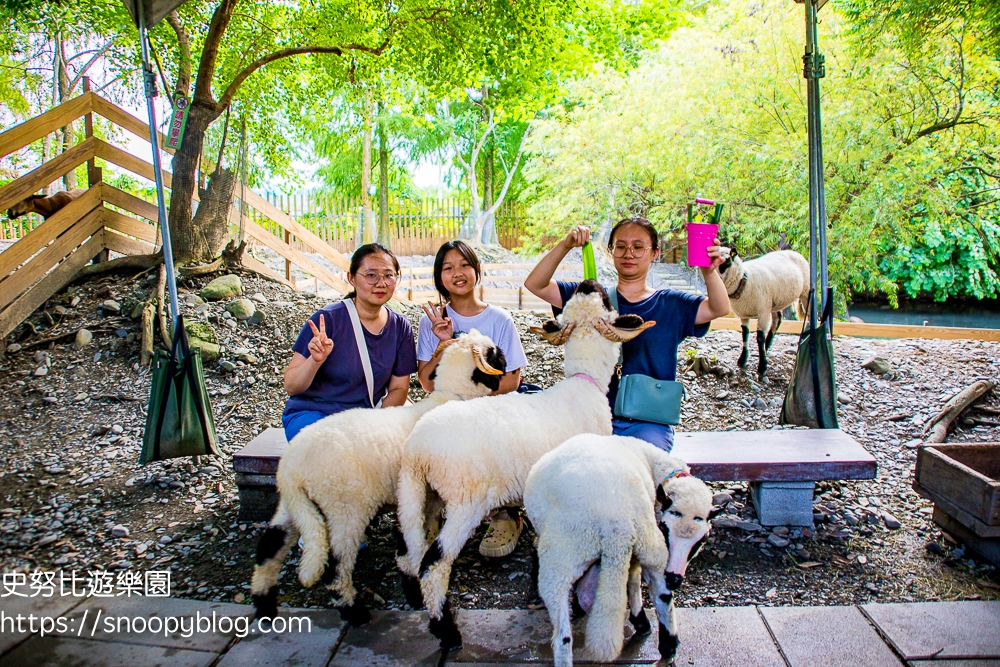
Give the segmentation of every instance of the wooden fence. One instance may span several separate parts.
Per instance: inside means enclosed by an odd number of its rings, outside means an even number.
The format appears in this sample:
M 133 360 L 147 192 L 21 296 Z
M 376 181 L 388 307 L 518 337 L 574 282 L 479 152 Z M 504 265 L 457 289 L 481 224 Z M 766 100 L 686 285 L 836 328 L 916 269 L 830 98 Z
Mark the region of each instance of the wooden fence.
M 411 199 L 395 198 L 389 200 L 389 239 L 378 238 L 400 255 L 423 255 L 434 254 L 443 242 L 458 238 L 471 209 L 468 199 L 460 198 L 428 199 Z M 363 217 L 360 197 L 337 197 L 313 193 L 288 196 L 273 193 L 266 195 L 267 201 L 342 253 L 351 253 L 356 248 Z M 504 248 L 513 249 L 520 247 L 526 226 L 525 206 L 521 202 L 507 201 L 500 208 L 496 216 L 498 239 Z M 379 222 L 378 200 L 373 202 L 372 225 L 377 231 Z M 292 244 L 295 248 L 297 241 L 292 239 Z

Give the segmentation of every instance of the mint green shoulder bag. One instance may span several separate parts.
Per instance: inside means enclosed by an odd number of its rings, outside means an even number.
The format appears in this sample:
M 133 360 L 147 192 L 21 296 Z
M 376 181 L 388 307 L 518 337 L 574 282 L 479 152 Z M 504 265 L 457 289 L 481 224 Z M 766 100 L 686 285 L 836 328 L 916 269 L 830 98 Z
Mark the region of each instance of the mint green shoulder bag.
M 667 425 L 676 425 L 680 423 L 680 411 L 682 401 L 687 394 L 682 382 L 661 380 L 642 374 L 621 375 L 622 359 L 620 355 L 617 368 L 619 383 L 613 413 L 615 417 Z M 615 287 L 608 291 L 614 310 L 618 311 L 617 292 Z

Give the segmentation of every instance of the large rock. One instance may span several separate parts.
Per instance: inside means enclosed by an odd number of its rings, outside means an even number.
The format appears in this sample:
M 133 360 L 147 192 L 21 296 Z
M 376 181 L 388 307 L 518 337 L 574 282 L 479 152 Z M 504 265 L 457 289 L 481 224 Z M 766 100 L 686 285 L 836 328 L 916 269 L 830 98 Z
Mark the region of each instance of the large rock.
M 229 299 L 243 294 L 242 284 L 239 276 L 232 274 L 228 274 L 212 280 L 197 294 L 202 298 L 208 301 L 215 301 Z
M 245 320 L 250 318 L 254 315 L 256 308 L 253 301 L 245 298 L 241 298 L 232 301 L 226 305 L 226 311 L 233 315 L 237 320 Z

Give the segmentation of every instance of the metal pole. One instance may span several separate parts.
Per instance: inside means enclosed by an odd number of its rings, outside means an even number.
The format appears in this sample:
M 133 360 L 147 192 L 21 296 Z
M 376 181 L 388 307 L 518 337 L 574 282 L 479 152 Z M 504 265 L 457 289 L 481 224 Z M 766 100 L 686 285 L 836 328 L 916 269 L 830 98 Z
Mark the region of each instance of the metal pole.
M 143 0 L 135 0 L 138 17 L 138 26 L 141 49 L 144 89 L 147 106 L 154 178 L 157 195 L 158 212 L 162 236 L 162 246 L 172 322 L 175 332 L 179 319 L 179 310 L 169 227 L 165 206 L 165 199 L 162 179 L 160 155 L 156 126 L 156 117 L 153 99 L 157 94 L 155 75 L 151 68 Z

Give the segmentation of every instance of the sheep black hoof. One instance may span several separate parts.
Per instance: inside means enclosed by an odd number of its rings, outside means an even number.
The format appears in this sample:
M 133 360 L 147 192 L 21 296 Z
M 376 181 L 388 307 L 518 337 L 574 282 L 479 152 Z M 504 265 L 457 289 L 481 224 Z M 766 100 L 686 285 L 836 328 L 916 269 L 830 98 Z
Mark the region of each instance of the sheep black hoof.
M 278 590 L 278 586 L 272 586 L 265 595 L 253 595 L 252 597 L 256 612 L 255 619 L 269 618 L 273 618 L 278 615 L 277 604 Z
M 669 663 L 673 661 L 676 656 L 679 640 L 676 635 L 670 635 L 662 622 L 659 626 L 658 646 L 661 657 L 661 659 Z
M 424 608 L 424 603 L 420 586 L 419 579 L 401 572 L 401 583 L 403 590 L 405 599 L 408 605 L 414 610 L 418 610 Z
M 651 634 L 651 625 L 649 620 L 644 611 L 640 610 L 638 614 L 634 615 L 630 615 L 629 620 L 635 631 L 635 635 L 640 636 Z
M 338 608 L 342 619 L 348 623 L 353 627 L 361 627 L 371 622 L 372 618 L 371 613 L 362 602 L 357 602 L 350 606 Z

